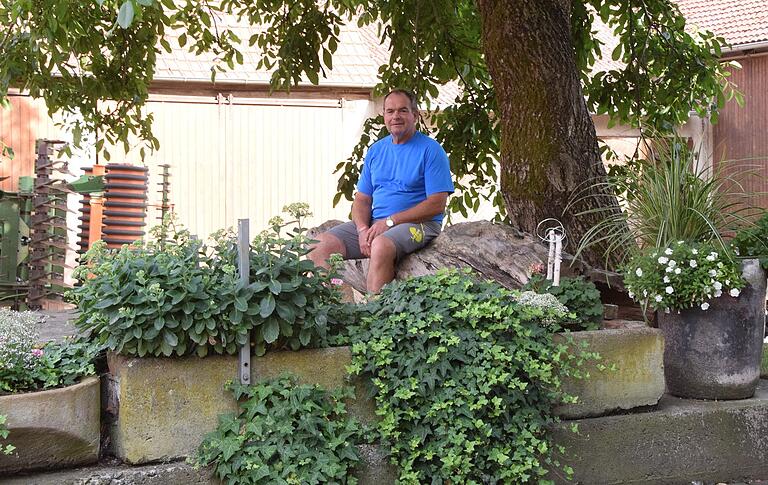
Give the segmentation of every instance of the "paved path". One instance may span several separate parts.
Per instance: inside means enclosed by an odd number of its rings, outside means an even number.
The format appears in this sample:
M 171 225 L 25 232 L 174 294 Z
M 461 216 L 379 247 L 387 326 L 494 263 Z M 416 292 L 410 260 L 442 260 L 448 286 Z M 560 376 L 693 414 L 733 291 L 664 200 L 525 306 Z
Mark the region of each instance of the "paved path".
M 75 335 L 79 332 L 70 322 L 77 317 L 77 310 L 64 310 L 62 311 L 40 311 L 39 313 L 46 316 L 46 321 L 40 327 L 40 342 L 46 342 L 51 340 L 62 341 L 65 337 Z

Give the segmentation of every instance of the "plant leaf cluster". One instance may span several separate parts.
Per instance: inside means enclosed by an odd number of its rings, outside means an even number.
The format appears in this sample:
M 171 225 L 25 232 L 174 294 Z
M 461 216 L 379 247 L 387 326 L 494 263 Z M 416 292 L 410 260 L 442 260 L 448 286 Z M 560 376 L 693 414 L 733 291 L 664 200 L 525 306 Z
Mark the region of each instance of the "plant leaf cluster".
M 345 400 L 354 396 L 352 389 L 340 389 L 328 392 L 318 386 L 298 385 L 295 378 L 284 376 L 248 386 L 232 382 L 228 387 L 239 402 L 239 412 L 220 416 L 217 429 L 205 437 L 194 459 L 196 466 L 213 465 L 214 474 L 225 483 L 230 485 L 263 484 L 290 485 L 327 483 L 354 484 L 358 481 L 352 475 L 352 470 L 361 461 L 357 446 L 366 440 L 363 426 L 347 413 Z
M 597 330 L 602 320 L 604 311 L 599 292 L 593 283 L 581 277 L 564 277 L 560 279 L 559 286 L 553 286 L 552 282 L 539 273 L 534 273 L 521 290 L 530 290 L 540 293 L 546 293 L 555 296 L 559 302 L 566 306 L 571 313 L 568 321 L 562 323 L 563 327 L 573 330 Z
M 731 243 L 738 256 L 744 258 L 752 257 L 760 260 L 761 265 L 764 269 L 768 269 L 768 213 L 764 213 L 754 224 L 744 228 L 737 232 Z
M 330 283 L 331 274 L 300 257 L 307 252 L 307 240 L 299 231 L 289 238 L 281 236 L 283 221 L 275 218 L 271 229 L 254 238 L 249 253 L 250 284 L 241 283 L 237 266 L 237 242 L 235 234 L 224 230 L 216 233 L 210 246 L 191 238 L 186 230 L 158 227 L 156 233 L 169 235 L 169 239 L 124 247 L 116 252 L 107 251 L 103 246 L 93 248 L 86 256 L 88 263 L 78 269 L 83 285 L 70 292 L 73 300 L 81 312 L 75 323 L 81 330 L 89 332 L 109 349 L 128 355 L 149 356 L 233 354 L 246 343 L 252 330 L 256 355 L 262 355 L 269 348 L 298 348 L 326 344 L 329 321 L 328 312 L 340 302 L 340 295 Z M 304 206 L 290 208 L 302 212 Z
M 569 400 L 559 389 L 563 375 L 578 375 L 578 362 L 592 357 L 583 352 L 567 353 L 567 343 L 556 344 L 548 327 L 553 320 L 562 320 L 563 314 L 554 308 L 518 304 L 513 293 L 495 283 L 476 280 L 470 273 L 456 270 L 440 270 L 437 274 L 391 283 L 368 306 L 359 326 L 351 329 L 353 359 L 350 372 L 369 377 L 376 400 L 380 439 L 390 450 L 392 460 L 400 469 L 399 483 L 410 484 L 433 483 L 535 483 L 544 479 L 549 469 L 570 472 L 557 458 L 563 450 L 551 442 L 546 429 L 558 420 L 552 413 L 553 404 Z
M 481 16 L 476 2 L 468 0 L 396 1 L 372 0 L 227 0 L 220 2 L 157 0 L 101 0 L 82 3 L 50 0 L 3 0 L 0 4 L 0 101 L 7 105 L 8 89 L 15 86 L 45 99 L 49 112 L 73 113 L 73 140 L 78 147 L 87 131 L 99 134 L 95 149 L 109 159 L 108 146 L 122 142 L 126 151 L 135 137 L 144 142 L 142 149 L 159 149 L 159 142 L 152 134 L 152 115 L 143 112 L 160 51 L 172 52 L 171 42 L 198 55 L 206 53 L 212 55 L 211 77 L 245 63 L 245 43 L 260 49 L 257 67 L 271 70 L 271 89 L 289 89 L 304 78 L 316 85 L 332 66 L 344 23 L 375 28 L 380 42 L 390 48 L 389 58 L 379 68 L 378 96 L 393 87 L 410 89 L 425 101 L 426 119 L 449 154 L 460 197 L 451 198 L 449 210 L 461 214 L 479 208 L 479 200 L 489 200 L 500 210 L 497 219 L 504 219 L 504 203 L 497 187 L 501 141 L 496 117 L 500 111 L 485 59 L 492 53 L 481 44 Z M 670 0 L 587 0 L 572 2 L 571 19 L 572 43 L 561 48 L 574 50 L 588 102 L 594 112 L 608 114 L 614 121 L 666 130 L 686 119 L 690 110 L 714 114 L 731 97 L 741 98 L 728 80 L 728 66 L 718 62 L 724 40 L 708 32 L 688 33 L 678 7 Z M 374 119 L 366 123 L 363 135 L 351 158 L 338 166 L 340 195 L 351 199 L 365 148 L 382 134 Z M 619 43 L 612 56 L 623 66 L 603 72 L 594 68 L 602 47 L 594 24 L 598 18 L 615 32 Z M 249 39 L 240 39 L 239 20 L 256 26 Z M 445 88 L 456 95 L 443 98 L 441 110 L 432 110 L 434 101 Z
M 6 443 L 0 442 L 0 453 L 7 455 L 9 455 L 15 451 L 16 447 L 10 443 L 6 441 L 10 433 L 7 427 L 7 416 L 0 413 L 0 439 Z

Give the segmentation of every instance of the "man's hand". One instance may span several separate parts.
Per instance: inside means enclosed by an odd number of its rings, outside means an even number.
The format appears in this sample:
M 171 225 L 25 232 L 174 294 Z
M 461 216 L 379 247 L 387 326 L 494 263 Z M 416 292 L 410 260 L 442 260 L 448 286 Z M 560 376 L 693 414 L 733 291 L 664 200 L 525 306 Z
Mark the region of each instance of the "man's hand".
M 379 220 L 372 225 L 366 232 L 366 240 L 367 244 L 368 254 L 363 253 L 370 257 L 370 246 L 374 240 L 376 238 L 385 232 L 390 229 L 386 224 L 386 220 Z M 362 251 L 362 244 L 361 249 Z
M 361 253 L 366 257 L 370 257 L 370 244 L 368 241 L 368 233 L 370 230 L 370 228 L 366 228 L 358 231 L 358 241 Z

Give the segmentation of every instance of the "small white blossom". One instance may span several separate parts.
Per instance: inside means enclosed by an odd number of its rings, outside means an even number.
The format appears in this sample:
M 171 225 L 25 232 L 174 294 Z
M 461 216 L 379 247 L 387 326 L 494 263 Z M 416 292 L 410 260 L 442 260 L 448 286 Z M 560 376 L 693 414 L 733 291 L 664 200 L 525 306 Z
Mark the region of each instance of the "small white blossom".
M 670 312 L 670 309 L 669 308 L 665 308 L 664 312 L 667 314 L 671 313 Z
M 673 272 L 673 268 L 668 266 L 668 268 L 667 266 L 665 270 L 668 274 L 669 273 Z
M 643 290 L 643 296 L 646 297 L 648 296 L 648 294 L 647 290 Z
M 723 286 L 721 282 L 715 281 L 713 284 L 713 286 L 715 289 L 716 290 L 721 290 Z
M 705 302 L 701 304 L 701 309 L 705 311 L 710 307 L 710 304 L 707 302 Z
M 716 290 L 714 294 L 714 297 L 718 298 L 722 296 L 722 290 Z
M 733 249 L 735 253 L 738 257 L 739 254 L 740 256 L 739 249 L 738 247 L 734 247 Z
M 679 268 L 675 268 L 674 271 L 675 274 L 680 274 L 681 272 L 681 268 L 677 267 Z
M 713 269 L 708 271 L 709 276 L 714 277 L 717 275 L 717 271 Z
M 673 252 L 674 251 L 670 248 L 668 248 L 665 250 L 665 254 L 667 255 L 671 255 Z
M 675 268 L 677 264 L 675 260 L 670 260 L 668 264 L 669 267 L 674 268 Z
M 710 254 L 711 255 L 706 256 L 706 260 L 710 261 L 714 261 L 715 259 L 715 257 Z
M 658 263 L 664 265 L 665 263 L 666 265 L 669 260 L 667 257 L 663 256 L 662 256 L 658 258 Z
M 691 268 L 696 268 L 698 265 L 696 260 L 691 260 L 690 259 L 689 264 Z
M 671 286 L 667 286 L 665 289 L 666 293 L 669 294 L 673 294 L 674 292 L 674 288 Z
M 693 250 L 692 248 L 692 252 L 694 255 L 698 255 L 698 250 L 694 248 Z
M 731 296 L 735 298 L 739 296 L 740 294 L 740 290 L 736 288 L 734 288 L 729 291 L 730 296 Z
M 630 299 L 634 299 L 634 294 L 631 290 L 630 292 L 629 290 L 628 295 Z
M 642 269 L 638 267 L 635 272 L 638 277 L 642 277 L 643 273 Z
M 669 283 L 670 281 L 670 280 L 669 276 L 665 275 L 663 279 L 664 284 L 665 283 Z
M 725 284 L 729 286 L 730 285 L 730 281 L 731 280 L 727 279 L 725 280 Z
M 718 253 L 713 251 L 713 252 L 710 253 L 710 256 L 714 257 L 712 258 L 716 258 L 718 257 Z
M 654 297 L 656 302 L 661 302 L 663 299 L 664 298 L 660 295 L 657 295 Z

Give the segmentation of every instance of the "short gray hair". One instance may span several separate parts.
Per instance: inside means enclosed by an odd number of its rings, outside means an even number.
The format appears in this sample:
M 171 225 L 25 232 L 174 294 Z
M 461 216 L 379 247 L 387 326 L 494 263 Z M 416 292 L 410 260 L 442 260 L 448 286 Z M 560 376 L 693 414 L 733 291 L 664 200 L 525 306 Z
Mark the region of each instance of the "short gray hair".
M 384 96 L 384 102 L 385 104 L 388 97 L 393 94 L 398 94 L 406 96 L 409 100 L 410 104 L 410 108 L 412 112 L 417 113 L 419 111 L 417 99 L 415 95 L 411 92 L 403 89 L 394 89 Z

